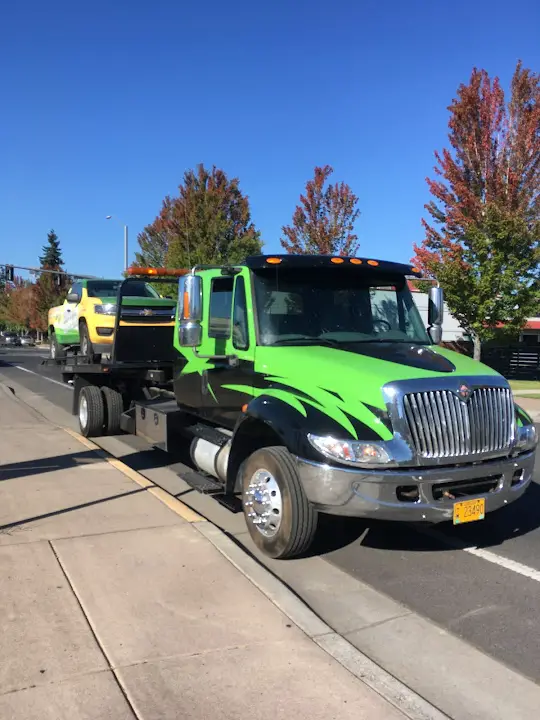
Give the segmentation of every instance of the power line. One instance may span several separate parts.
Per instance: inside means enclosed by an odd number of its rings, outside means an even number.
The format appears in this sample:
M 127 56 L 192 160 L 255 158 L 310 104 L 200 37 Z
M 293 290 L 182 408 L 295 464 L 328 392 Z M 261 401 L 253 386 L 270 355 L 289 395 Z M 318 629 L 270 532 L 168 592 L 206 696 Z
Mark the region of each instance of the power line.
M 72 277 L 78 279 L 99 279 L 95 276 L 87 275 L 59 270 L 51 270 L 43 268 L 27 267 L 0 263 L 0 267 L 4 268 L 4 274 L 7 279 L 12 282 L 14 275 L 14 270 L 22 270 L 27 271 L 33 274 L 41 274 L 46 273 L 61 276 Z

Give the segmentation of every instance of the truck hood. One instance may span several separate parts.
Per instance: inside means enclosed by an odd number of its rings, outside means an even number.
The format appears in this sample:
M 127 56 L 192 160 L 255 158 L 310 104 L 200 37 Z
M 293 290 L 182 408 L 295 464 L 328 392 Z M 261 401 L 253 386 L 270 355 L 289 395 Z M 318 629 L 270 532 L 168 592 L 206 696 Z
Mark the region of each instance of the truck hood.
M 352 344 L 339 349 L 325 346 L 260 347 L 256 349 L 254 395 L 269 395 L 288 403 L 304 414 L 311 407 L 329 416 L 354 437 L 358 437 L 359 429 L 366 425 L 383 439 L 391 439 L 392 435 L 385 420 L 386 410 L 381 389 L 388 382 L 421 378 L 457 376 L 498 376 L 494 370 L 466 356 L 434 346 L 430 347 L 391 342 L 379 343 Z
M 175 307 L 175 301 L 170 299 L 162 298 L 138 297 L 130 297 L 132 296 L 122 298 L 122 306 L 136 306 L 157 307 Z M 116 295 L 111 297 L 89 298 L 89 300 L 97 304 L 101 303 L 104 304 L 116 304 L 118 299 Z

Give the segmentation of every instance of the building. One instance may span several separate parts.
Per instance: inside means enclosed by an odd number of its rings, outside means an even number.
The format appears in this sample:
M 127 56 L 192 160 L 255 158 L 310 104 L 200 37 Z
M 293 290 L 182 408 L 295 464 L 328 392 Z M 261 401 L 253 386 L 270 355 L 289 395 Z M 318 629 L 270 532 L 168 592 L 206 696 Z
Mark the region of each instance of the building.
M 459 323 L 450 313 L 445 302 L 444 310 L 443 329 L 443 342 L 454 342 L 460 340 L 469 340 L 468 336 Z M 519 336 L 519 342 L 526 346 L 533 347 L 540 350 L 540 317 L 529 318 L 527 324 Z M 427 328 L 428 302 L 428 295 L 419 291 L 410 285 L 413 297 L 422 317 L 424 323 Z

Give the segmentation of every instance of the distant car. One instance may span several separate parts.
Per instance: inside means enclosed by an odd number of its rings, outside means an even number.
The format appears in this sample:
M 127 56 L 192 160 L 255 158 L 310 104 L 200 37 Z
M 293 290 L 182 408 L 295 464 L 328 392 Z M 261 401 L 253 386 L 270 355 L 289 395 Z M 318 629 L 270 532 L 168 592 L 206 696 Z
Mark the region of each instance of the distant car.
M 21 340 L 17 334 L 12 332 L 4 332 L 2 339 L 2 344 L 10 346 L 21 346 Z
M 34 346 L 35 344 L 34 338 L 30 335 L 24 335 L 20 337 L 21 342 L 21 346 Z

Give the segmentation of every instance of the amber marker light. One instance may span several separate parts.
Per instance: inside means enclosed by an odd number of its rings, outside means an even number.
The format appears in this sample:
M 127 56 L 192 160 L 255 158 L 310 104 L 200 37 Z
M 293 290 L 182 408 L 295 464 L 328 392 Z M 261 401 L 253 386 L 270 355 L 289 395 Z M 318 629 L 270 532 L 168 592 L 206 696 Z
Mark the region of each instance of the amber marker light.
M 281 258 L 274 257 L 270 257 L 266 259 L 266 262 L 269 264 L 279 264 L 283 261 L 282 260 Z
M 144 268 L 132 267 L 127 269 L 127 275 L 132 276 L 155 276 L 178 277 L 184 276 L 189 273 L 189 270 L 185 269 L 150 268 Z
M 369 260 L 367 261 L 368 265 L 373 266 L 379 266 L 379 262 L 374 260 Z
M 351 258 L 350 262 L 353 264 L 358 265 L 362 264 L 362 260 L 361 260 L 357 258 Z
M 331 262 L 335 264 L 341 264 L 344 262 L 343 258 L 337 257 L 333 257 L 335 258 L 331 258 Z

